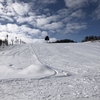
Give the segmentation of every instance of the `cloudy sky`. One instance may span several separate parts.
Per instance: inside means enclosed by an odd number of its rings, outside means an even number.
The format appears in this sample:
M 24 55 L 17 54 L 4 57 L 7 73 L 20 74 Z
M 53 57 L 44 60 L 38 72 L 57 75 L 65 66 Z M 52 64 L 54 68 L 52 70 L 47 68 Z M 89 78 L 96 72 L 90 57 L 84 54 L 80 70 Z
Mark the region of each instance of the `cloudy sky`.
M 0 0 L 0 37 L 5 37 L 7 33 L 11 38 L 17 37 L 22 39 L 25 41 L 31 41 L 34 39 L 45 39 L 43 38 L 47 35 L 51 38 L 61 39 L 65 39 L 67 38 L 72 39 L 76 41 L 81 41 L 85 36 L 90 35 L 95 35 L 100 36 L 100 0 Z

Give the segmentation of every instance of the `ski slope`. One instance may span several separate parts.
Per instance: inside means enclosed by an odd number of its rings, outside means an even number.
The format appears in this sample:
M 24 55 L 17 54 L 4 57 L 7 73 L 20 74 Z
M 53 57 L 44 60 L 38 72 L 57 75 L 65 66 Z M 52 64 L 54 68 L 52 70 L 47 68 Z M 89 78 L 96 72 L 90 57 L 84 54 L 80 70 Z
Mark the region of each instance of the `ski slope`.
M 48 44 L 44 43 L 17 45 L 9 46 L 4 48 L 0 48 L 0 100 L 52 100 L 100 100 L 100 48 L 100 42 L 97 42 L 93 43 L 76 43 L 70 44 L 72 43 L 66 44 Z
M 15 46 L 7 48 L 7 50 L 4 50 L 0 52 L 0 66 L 3 66 L 1 67 L 0 68 L 0 77 L 1 79 L 14 78 L 25 78 L 30 77 L 34 78 L 32 77 L 36 78 L 38 77 L 39 78 L 44 77 L 55 74 L 55 71 L 51 69 L 51 68 L 46 65 L 41 64 L 35 54 L 33 50 L 33 47 L 30 45 L 15 45 Z

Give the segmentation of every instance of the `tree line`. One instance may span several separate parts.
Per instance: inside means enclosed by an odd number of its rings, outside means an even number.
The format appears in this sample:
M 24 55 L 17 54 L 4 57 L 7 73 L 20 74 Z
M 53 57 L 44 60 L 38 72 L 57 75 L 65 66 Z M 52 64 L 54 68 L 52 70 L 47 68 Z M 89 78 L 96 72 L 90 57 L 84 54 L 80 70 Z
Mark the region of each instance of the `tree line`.
M 70 39 L 66 39 L 58 40 L 54 42 L 49 42 L 49 36 L 46 36 L 45 38 L 45 42 L 46 41 L 49 43 L 76 43 L 78 42 Z M 86 36 L 81 42 L 93 41 L 100 40 L 100 36 Z
M 49 42 L 49 36 L 46 36 L 45 38 L 45 42 L 46 41 L 50 43 L 74 43 L 74 41 L 69 39 L 58 40 L 54 42 Z
M 87 36 L 81 41 L 84 42 L 91 41 L 100 40 L 100 36 Z
M 58 40 L 52 43 L 75 43 L 75 41 L 68 39 L 61 39 L 63 40 Z

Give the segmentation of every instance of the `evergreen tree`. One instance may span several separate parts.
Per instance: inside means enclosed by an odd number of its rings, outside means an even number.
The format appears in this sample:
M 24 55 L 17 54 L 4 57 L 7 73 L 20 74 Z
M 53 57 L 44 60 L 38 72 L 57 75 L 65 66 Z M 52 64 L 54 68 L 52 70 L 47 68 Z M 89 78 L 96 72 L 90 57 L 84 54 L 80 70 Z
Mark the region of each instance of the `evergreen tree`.
M 45 42 L 46 40 L 48 43 L 49 39 L 49 36 L 46 36 L 45 38 Z
M 83 39 L 85 40 L 82 40 L 82 42 L 91 41 L 100 40 L 100 36 L 87 36 Z

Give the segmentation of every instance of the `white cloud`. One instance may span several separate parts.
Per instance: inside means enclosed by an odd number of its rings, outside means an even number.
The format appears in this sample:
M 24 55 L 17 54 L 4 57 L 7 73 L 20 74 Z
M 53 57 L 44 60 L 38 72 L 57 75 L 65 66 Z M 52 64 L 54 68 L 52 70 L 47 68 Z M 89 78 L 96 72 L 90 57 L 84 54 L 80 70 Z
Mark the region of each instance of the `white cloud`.
M 13 22 L 14 21 L 12 17 L 10 17 L 15 15 L 15 14 L 11 6 L 5 6 L 0 3 L 0 17 L 4 20 L 6 21 L 4 22 Z
M 38 29 L 32 29 L 31 34 L 34 36 L 38 37 L 41 33 L 42 32 Z
M 17 17 L 13 18 L 16 19 L 17 23 L 21 24 L 26 22 L 30 24 L 32 23 L 32 25 L 34 21 L 35 23 L 36 17 L 34 16 L 25 17 L 19 16 L 21 17 Z
M 40 27 L 49 23 L 51 21 L 46 19 L 47 18 L 40 18 L 38 19 L 37 20 L 37 26 Z
M 5 6 L 0 3 L 0 14 L 7 16 L 14 16 L 15 14 L 15 13 L 11 5 L 9 5 Z
M 14 21 L 12 18 L 4 15 L 5 16 L 1 15 L 1 18 L 5 20 L 5 21 L 12 22 Z
M 65 23 L 71 22 L 72 21 L 81 19 L 85 18 L 85 12 L 81 9 L 76 10 L 74 11 L 71 9 L 61 9 L 57 12 L 60 17 L 62 22 Z
M 4 7 L 0 2 L 0 14 L 3 14 L 4 12 L 3 13 Z
M 32 38 L 37 38 L 42 37 L 41 31 L 38 29 L 33 29 L 27 26 L 27 25 L 23 25 L 18 28 L 20 29 L 18 29 L 20 34 L 25 34 L 31 36 L 31 38 L 34 37 Z
M 28 14 L 29 10 L 30 10 L 30 6 L 26 3 L 21 2 L 23 3 L 16 3 L 18 2 L 14 3 L 13 2 L 12 6 L 14 10 L 17 14 L 22 16 Z
M 48 4 L 48 3 L 51 4 L 49 3 L 54 3 L 58 1 L 56 0 L 41 0 L 43 1 L 40 0 L 40 2 Z
M 99 2 L 99 0 L 63 0 L 65 1 L 65 5 L 70 8 L 73 9 L 75 9 L 83 7 L 89 5 L 89 3 L 92 3 L 90 2 L 95 3 Z
M 16 0 L 6 0 L 7 3 L 10 4 L 14 2 Z
M 65 34 L 66 33 L 76 33 L 83 29 L 86 29 L 87 27 L 86 23 L 79 23 L 75 22 L 77 23 L 74 22 L 72 23 L 68 23 L 66 26 Z
M 7 24 L 7 31 L 12 33 L 16 33 L 16 35 L 19 31 L 19 27 L 15 24 Z
M 0 0 L 0 2 L 4 2 L 4 0 Z
M 45 31 L 44 32 L 43 30 L 42 35 L 43 38 L 49 34 Z
M 4 31 L 8 30 L 7 29 L 6 25 L 1 25 L 0 23 L 0 32 Z
M 63 27 L 63 23 L 61 22 L 54 22 L 50 24 L 47 24 L 42 27 L 41 28 L 45 30 L 54 30 L 59 29 Z
M 48 17 L 44 16 L 46 17 L 41 17 L 36 20 L 37 22 L 37 26 L 40 27 L 44 26 L 48 24 L 53 21 L 54 22 L 58 20 L 59 16 L 55 15 L 53 16 Z
M 5 40 L 6 36 L 8 33 L 9 32 L 1 31 L 0 34 L 0 39 Z
M 95 9 L 97 10 L 93 11 L 93 15 L 92 13 L 93 19 L 100 19 L 100 3 L 99 6 Z
M 61 19 L 60 19 L 63 23 L 67 23 L 78 20 L 85 18 L 85 12 L 82 10 L 81 9 L 73 11 L 74 10 L 68 9 L 62 9 L 57 12 Z
M 66 17 L 69 16 L 72 12 L 72 10 L 68 9 L 61 9 L 56 12 L 62 17 Z
M 82 7 L 86 5 L 87 2 L 88 4 L 88 0 L 65 0 L 66 6 L 70 8 L 74 9 Z
M 5 11 L 6 9 L 6 15 L 9 16 L 16 16 L 16 14 L 12 6 L 11 5 L 10 3 L 8 6 L 7 5 Z
M 77 10 L 77 11 L 72 13 L 71 16 L 72 17 L 80 18 L 84 18 L 85 17 L 85 13 L 80 9 L 81 10 Z

